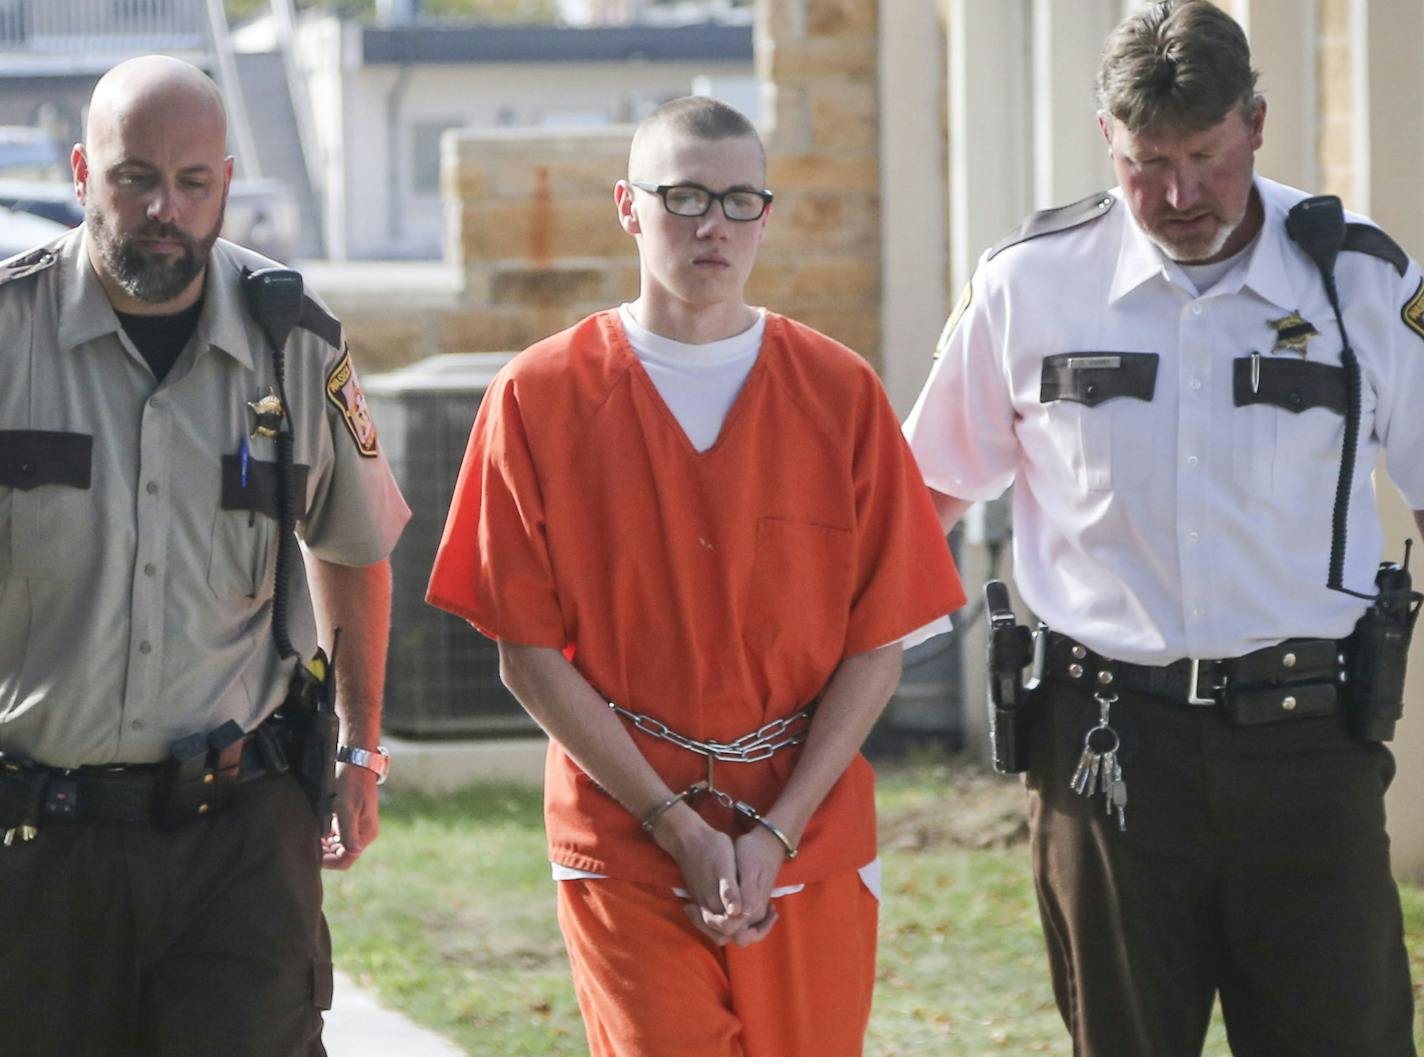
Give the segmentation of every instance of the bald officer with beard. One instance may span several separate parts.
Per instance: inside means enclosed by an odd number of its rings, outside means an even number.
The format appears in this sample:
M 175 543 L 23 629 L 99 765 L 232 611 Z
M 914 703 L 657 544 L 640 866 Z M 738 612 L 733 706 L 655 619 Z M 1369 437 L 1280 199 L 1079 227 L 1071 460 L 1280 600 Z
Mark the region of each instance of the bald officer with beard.
M 119 64 L 98 82 L 72 169 L 86 223 L 52 243 L 0 266 L 0 824 L 0 1017 L 6 1053 L 76 1057 L 279 1057 L 322 1054 L 320 1010 L 330 1004 L 331 968 L 319 868 L 348 868 L 377 835 L 376 783 L 386 763 L 377 744 L 389 611 L 389 555 L 409 514 L 385 462 L 337 321 L 309 296 L 288 342 L 285 386 L 276 374 L 267 339 L 243 303 L 242 275 L 274 263 L 218 238 L 232 172 L 221 94 L 196 67 L 153 55 Z M 290 646 L 304 659 L 343 629 L 337 700 L 340 727 L 334 825 L 322 833 L 273 721 L 299 660 L 278 653 L 272 619 L 279 531 L 277 433 L 291 432 L 293 521 L 307 552 L 286 577 Z M 188 802 L 174 793 L 172 759 L 195 738 L 209 747 Z

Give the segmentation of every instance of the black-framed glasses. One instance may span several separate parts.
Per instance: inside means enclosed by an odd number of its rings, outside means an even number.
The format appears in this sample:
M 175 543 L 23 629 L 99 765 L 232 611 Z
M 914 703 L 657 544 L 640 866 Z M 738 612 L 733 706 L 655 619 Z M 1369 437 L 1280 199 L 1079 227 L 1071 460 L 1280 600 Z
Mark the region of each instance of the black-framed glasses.
M 760 219 L 773 201 L 773 193 L 767 190 L 735 189 L 723 192 L 715 192 L 697 184 L 655 185 L 645 181 L 629 180 L 632 187 L 659 195 L 668 213 L 684 217 L 702 217 L 709 211 L 714 201 L 719 202 L 725 217 L 732 222 L 748 222 Z

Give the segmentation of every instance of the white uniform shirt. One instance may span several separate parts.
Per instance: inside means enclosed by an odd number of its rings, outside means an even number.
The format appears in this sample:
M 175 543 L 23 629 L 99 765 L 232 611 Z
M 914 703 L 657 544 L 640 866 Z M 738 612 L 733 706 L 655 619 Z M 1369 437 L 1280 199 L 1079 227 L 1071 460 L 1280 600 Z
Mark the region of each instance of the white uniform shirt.
M 1274 351 L 1277 321 L 1296 311 L 1320 333 L 1308 339 L 1306 363 L 1339 365 L 1342 339 L 1317 269 L 1284 233 L 1285 213 L 1305 193 L 1258 177 L 1265 227 L 1242 261 L 1203 295 L 1139 230 L 1121 199 L 1096 220 L 985 256 L 972 281 L 969 302 L 942 342 L 942 353 L 904 428 L 930 488 L 971 501 L 995 498 L 1014 481 L 1015 575 L 1024 600 L 1042 619 L 1108 657 L 1156 665 L 1184 657 L 1230 658 L 1294 636 L 1343 637 L 1351 631 L 1366 603 L 1325 587 L 1344 418 L 1324 405 L 1293 411 L 1264 403 L 1235 406 L 1233 362 L 1259 351 L 1263 360 L 1301 361 L 1297 351 Z M 1413 510 L 1424 506 L 1424 340 L 1404 319 L 1419 314 L 1420 268 L 1412 261 L 1402 277 L 1388 261 L 1360 252 L 1341 252 L 1335 269 L 1349 336 L 1362 370 L 1362 418 L 1350 510 L 1344 586 L 1369 593 L 1383 547 L 1370 474 L 1382 445 L 1391 477 Z M 1136 352 L 1159 357 L 1150 400 L 1121 396 L 1095 403 L 1041 399 L 1045 357 L 1071 353 L 1086 360 Z

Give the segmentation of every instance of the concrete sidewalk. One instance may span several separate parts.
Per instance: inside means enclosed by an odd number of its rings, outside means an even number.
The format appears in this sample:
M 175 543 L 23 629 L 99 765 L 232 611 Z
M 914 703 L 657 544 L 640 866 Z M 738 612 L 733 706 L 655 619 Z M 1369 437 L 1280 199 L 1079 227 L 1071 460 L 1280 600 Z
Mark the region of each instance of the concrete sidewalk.
M 467 1057 L 466 1053 L 440 1035 L 416 1025 L 404 1016 L 379 1004 L 374 995 L 358 986 L 347 976 L 336 973 L 333 1008 L 326 1014 L 323 1037 L 328 1057 Z

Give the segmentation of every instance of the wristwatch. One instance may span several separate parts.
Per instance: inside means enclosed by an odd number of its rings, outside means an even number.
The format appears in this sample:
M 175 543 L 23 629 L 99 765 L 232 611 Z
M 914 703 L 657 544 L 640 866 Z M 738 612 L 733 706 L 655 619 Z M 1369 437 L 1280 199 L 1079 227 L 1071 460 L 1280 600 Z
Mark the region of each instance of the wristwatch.
M 374 751 L 339 744 L 336 753 L 336 760 L 341 763 L 351 764 L 374 772 L 377 776 L 377 785 L 383 784 L 387 779 L 391 764 L 389 751 L 383 746 L 377 746 Z

